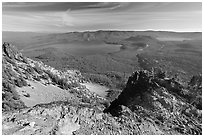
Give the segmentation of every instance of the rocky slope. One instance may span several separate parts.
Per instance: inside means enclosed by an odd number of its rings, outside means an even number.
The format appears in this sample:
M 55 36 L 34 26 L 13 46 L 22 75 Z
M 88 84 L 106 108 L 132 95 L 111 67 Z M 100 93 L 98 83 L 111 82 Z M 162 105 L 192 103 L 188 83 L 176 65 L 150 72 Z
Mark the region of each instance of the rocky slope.
M 201 76 L 193 77 L 191 81 L 186 85 L 184 85 L 175 79 L 166 78 L 165 74 L 160 71 L 158 73 L 145 71 L 136 71 L 129 79 L 125 88 L 115 101 L 110 103 L 105 99 L 91 92 L 80 84 L 84 79 L 79 71 L 73 70 L 68 70 L 65 72 L 59 71 L 40 62 L 32 60 L 23 56 L 14 46 L 7 43 L 2 44 L 2 87 L 2 102 L 3 106 L 2 121 L 2 133 L 5 135 L 11 134 L 20 135 L 59 135 L 68 134 L 75 135 L 79 134 L 83 135 L 98 134 L 114 135 L 153 134 L 202 134 L 201 119 L 202 112 L 201 83 Z M 36 102 L 29 106 L 26 104 L 34 100 L 35 98 Z
M 3 102 L 3 110 L 11 110 L 26 107 L 25 102 L 23 98 L 27 98 L 27 102 L 30 100 L 28 100 L 30 97 L 32 102 L 34 99 L 37 103 L 44 94 L 40 95 L 36 98 L 31 98 L 37 94 L 32 93 L 35 92 L 35 88 L 42 87 L 44 88 L 44 91 L 49 88 L 56 88 L 54 89 L 62 92 L 62 96 L 57 99 L 50 99 L 50 102 L 54 101 L 58 101 L 62 99 L 66 101 L 66 98 L 62 98 L 67 93 L 69 93 L 66 97 L 70 98 L 70 92 L 78 93 L 81 97 L 84 95 L 89 97 L 95 97 L 96 95 L 87 91 L 87 90 L 84 86 L 80 85 L 80 82 L 84 82 L 80 72 L 75 70 L 68 70 L 65 72 L 59 71 L 49 66 L 45 65 L 41 62 L 35 61 L 25 57 L 20 53 L 18 51 L 14 46 L 8 43 L 4 43 L 2 47 L 2 66 L 3 74 L 2 79 L 3 91 L 2 96 Z M 49 92 L 47 98 L 48 99 L 52 96 Z M 36 93 L 40 91 L 40 89 L 37 89 Z M 84 91 L 81 93 L 79 92 Z M 57 95 L 52 95 L 55 96 Z M 64 91 L 64 95 L 63 94 Z
M 144 71 L 136 71 L 129 79 L 127 83 L 126 87 L 123 91 L 118 97 L 118 98 L 111 103 L 110 107 L 104 111 L 109 112 L 113 115 L 116 116 L 120 115 L 121 110 L 123 105 L 129 108 L 132 112 L 137 114 L 141 116 L 152 120 L 153 121 L 166 132 L 176 131 L 182 134 L 202 134 L 202 93 L 201 76 L 194 76 L 186 86 L 175 78 L 166 78 L 164 73 L 159 69 L 152 72 Z

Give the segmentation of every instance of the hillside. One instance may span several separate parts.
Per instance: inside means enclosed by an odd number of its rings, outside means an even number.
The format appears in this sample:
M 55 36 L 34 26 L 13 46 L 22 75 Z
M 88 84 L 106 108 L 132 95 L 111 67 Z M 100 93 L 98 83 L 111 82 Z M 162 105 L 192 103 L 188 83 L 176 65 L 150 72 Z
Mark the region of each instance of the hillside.
M 8 43 L 4 43 L 2 46 L 2 67 L 3 73 L 2 77 L 3 93 L 3 110 L 7 111 L 8 110 L 12 110 L 21 108 L 25 108 L 27 106 L 33 106 L 37 104 L 54 102 L 55 101 L 60 101 L 73 100 L 77 101 L 86 100 L 90 100 L 98 96 L 94 93 L 89 91 L 83 84 L 89 81 L 86 81 L 78 70 L 73 70 L 59 71 L 52 67 L 46 65 L 41 62 L 33 60 L 23 56 L 14 46 Z
M 59 70 L 65 71 L 68 69 L 76 69 L 81 71 L 82 75 L 93 82 L 96 82 L 107 86 L 114 89 L 123 89 L 128 77 L 136 70 L 151 70 L 152 67 L 159 67 L 166 71 L 167 71 L 168 76 L 172 76 L 177 75 L 185 81 L 189 80 L 194 75 L 202 74 L 202 42 L 201 33 L 185 32 L 184 33 L 159 31 L 101 31 L 72 32 L 66 33 L 56 33 L 50 34 L 22 32 L 3 32 L 3 41 L 7 41 L 16 45 L 16 46 L 22 53 L 24 55 L 34 60 L 42 61 L 42 62 Z
M 110 92 L 107 97 L 102 97 L 88 90 L 83 84 L 87 82 L 87 78 L 82 76 L 81 72 L 73 69 L 66 69 L 66 71 L 58 70 L 41 62 L 26 57 L 19 52 L 16 47 L 8 43 L 3 43 L 2 48 L 2 106 L 3 110 L 2 117 L 2 134 L 5 135 L 11 134 L 16 135 L 91 135 L 130 135 L 147 134 L 151 135 L 155 134 L 160 135 L 174 134 L 178 135 L 183 134 L 202 134 L 202 80 L 201 75 L 195 76 L 184 82 L 175 77 L 170 78 L 160 69 L 151 69 L 152 71 L 145 70 L 137 71 L 130 76 L 127 81 L 122 92 Z M 117 74 L 108 72 L 105 76 L 110 77 L 118 76 Z M 121 79 L 119 76 L 115 79 Z

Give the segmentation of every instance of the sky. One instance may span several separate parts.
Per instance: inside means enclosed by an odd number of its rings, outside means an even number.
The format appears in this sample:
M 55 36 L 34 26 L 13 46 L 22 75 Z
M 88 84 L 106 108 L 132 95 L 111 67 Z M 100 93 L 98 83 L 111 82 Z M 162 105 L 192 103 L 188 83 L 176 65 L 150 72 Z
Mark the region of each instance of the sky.
M 41 32 L 62 32 L 83 31 L 106 30 L 127 30 L 132 31 L 155 30 L 166 31 L 189 32 L 202 32 L 202 3 L 200 2 L 155 2 L 132 2 L 128 3 L 124 2 L 58 2 L 3 2 L 2 5 L 2 27 L 3 31 L 18 31 Z

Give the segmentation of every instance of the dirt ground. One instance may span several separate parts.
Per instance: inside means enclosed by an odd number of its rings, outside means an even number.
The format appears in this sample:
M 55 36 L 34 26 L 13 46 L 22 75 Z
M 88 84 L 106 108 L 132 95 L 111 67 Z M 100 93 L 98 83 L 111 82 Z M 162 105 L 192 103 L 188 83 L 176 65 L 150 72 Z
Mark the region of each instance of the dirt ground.
M 57 85 L 47 84 L 47 85 L 40 82 L 28 81 L 27 82 L 29 85 L 30 83 L 30 86 L 26 86 L 22 87 L 21 88 L 17 87 L 17 90 L 20 95 L 21 100 L 25 103 L 25 105 L 29 107 L 34 106 L 37 104 L 48 103 L 56 101 L 61 101 L 69 99 L 74 95 L 72 95 L 66 90 L 64 90 L 56 86 Z

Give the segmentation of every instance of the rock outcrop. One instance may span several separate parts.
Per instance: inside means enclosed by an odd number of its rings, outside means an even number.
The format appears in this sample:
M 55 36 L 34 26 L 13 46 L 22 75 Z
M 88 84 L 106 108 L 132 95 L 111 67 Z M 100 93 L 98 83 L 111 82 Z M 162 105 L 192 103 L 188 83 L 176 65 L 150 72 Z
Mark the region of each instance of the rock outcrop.
M 111 103 L 110 107 L 105 110 L 105 112 L 109 112 L 115 116 L 119 116 L 121 113 L 121 107 L 124 106 L 128 107 L 132 112 L 137 114 L 143 117 L 150 119 L 156 123 L 160 128 L 165 127 L 163 130 L 167 132 L 171 130 L 177 132 L 181 134 L 202 134 L 202 125 L 201 127 L 202 119 L 202 111 L 202 107 L 197 107 L 202 104 L 199 92 L 194 90 L 194 91 L 190 90 L 193 86 L 197 85 L 201 86 L 201 79 L 194 76 L 189 84 L 190 85 L 185 86 L 181 83 L 173 78 L 171 79 L 165 77 L 164 73 L 156 73 L 151 73 L 147 71 L 136 71 L 129 79 L 127 83 L 126 87 L 123 91 L 118 97 L 118 98 Z M 192 105 L 194 104 L 190 101 L 194 99 L 194 102 L 200 102 L 196 105 Z
M 91 108 L 87 106 L 79 105 L 76 106 L 72 104 L 66 102 L 61 102 L 59 103 L 55 103 L 43 105 L 39 105 L 32 108 L 24 109 L 20 111 L 7 113 L 8 114 L 3 115 L 3 122 L 2 129 L 3 129 L 2 133 L 5 135 L 12 134 L 19 135 L 26 134 L 33 135 L 31 134 L 40 135 L 78 135 L 110 135 L 116 135 L 145 134 L 165 134 L 155 125 L 154 125 L 149 121 L 144 120 L 143 118 L 139 118 L 132 114 L 129 109 L 124 107 L 124 115 L 120 117 L 113 117 L 108 114 L 101 112 L 103 111 L 98 111 L 94 108 Z

